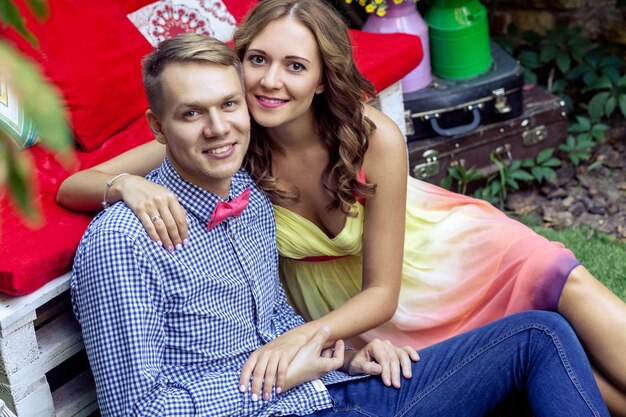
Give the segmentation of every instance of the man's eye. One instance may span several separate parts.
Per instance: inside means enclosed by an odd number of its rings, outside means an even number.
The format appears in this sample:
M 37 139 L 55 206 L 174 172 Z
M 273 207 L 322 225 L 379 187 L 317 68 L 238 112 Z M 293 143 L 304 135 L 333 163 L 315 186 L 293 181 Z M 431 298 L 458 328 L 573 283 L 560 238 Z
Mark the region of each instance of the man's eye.
M 197 111 L 188 111 L 184 113 L 184 117 L 189 118 L 193 117 L 199 114 Z
M 238 102 L 232 101 L 228 101 L 224 103 L 223 107 L 226 109 L 231 109 L 236 107 L 237 103 Z

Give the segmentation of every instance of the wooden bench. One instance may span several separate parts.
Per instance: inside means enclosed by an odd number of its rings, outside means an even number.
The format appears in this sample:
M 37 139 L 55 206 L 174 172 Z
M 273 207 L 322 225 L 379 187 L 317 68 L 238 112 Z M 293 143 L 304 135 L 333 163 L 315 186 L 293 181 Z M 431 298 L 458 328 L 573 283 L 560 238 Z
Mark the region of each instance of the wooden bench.
M 97 410 L 97 405 L 93 378 L 84 358 L 84 348 L 79 326 L 72 313 L 69 291 L 69 272 L 55 279 L 33 293 L 19 298 L 0 294 L 0 398 L 17 417 L 87 416 Z M 2 408 L 0 403 L 0 416 L 4 416 Z

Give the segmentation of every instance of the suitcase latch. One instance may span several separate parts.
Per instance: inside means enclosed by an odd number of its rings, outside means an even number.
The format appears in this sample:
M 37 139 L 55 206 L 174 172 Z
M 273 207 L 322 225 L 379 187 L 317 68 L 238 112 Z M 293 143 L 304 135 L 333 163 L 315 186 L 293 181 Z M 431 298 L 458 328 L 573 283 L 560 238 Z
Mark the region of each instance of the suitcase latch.
M 541 142 L 547 138 L 548 133 L 548 129 L 543 125 L 530 129 L 528 129 L 522 133 L 522 141 L 524 146 L 531 146 Z
M 512 109 L 508 103 L 506 93 L 504 89 L 505 88 L 502 88 L 492 91 L 494 98 L 495 103 L 494 106 L 498 114 L 504 114 L 510 112 Z
M 439 164 L 438 160 L 439 152 L 429 149 L 424 152 L 422 156 L 426 161 L 425 163 L 418 164 L 413 167 L 413 176 L 418 179 L 423 180 L 436 176 L 439 172 Z
M 411 112 L 410 110 L 406 110 L 404 114 L 405 123 L 406 129 L 406 135 L 409 136 L 413 135 L 416 133 L 414 127 L 413 121 L 411 116 Z

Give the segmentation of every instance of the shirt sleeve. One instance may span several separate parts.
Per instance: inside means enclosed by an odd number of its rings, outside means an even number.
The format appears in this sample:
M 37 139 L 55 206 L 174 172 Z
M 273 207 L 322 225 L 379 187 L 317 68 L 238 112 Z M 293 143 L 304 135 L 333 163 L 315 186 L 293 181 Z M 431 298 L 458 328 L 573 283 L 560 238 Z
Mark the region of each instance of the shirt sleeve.
M 194 402 L 189 393 L 177 383 L 164 376 L 161 368 L 164 349 L 164 324 L 159 279 L 142 250 L 129 238 L 120 233 L 110 232 L 95 232 L 81 247 L 75 263 L 72 280 L 72 297 L 75 311 L 80 323 L 86 348 L 96 383 L 99 404 L 103 416 L 178 416 L 195 414 Z

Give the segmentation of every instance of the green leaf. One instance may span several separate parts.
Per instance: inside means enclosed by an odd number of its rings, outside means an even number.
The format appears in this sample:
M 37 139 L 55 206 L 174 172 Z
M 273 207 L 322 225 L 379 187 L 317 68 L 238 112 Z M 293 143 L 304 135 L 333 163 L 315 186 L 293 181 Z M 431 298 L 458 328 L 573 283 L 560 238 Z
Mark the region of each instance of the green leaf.
M 443 188 L 449 190 L 452 188 L 452 179 L 450 175 L 446 176 L 441 180 L 440 185 Z
M 555 46 L 546 46 L 542 48 L 541 48 L 540 52 L 539 59 L 540 62 L 545 63 L 549 62 L 555 59 L 559 53 L 559 49 Z
M 613 86 L 613 85 L 608 77 L 609 76 L 601 76 L 603 77 L 598 77 L 593 84 L 592 84 L 587 88 L 583 90 L 583 92 L 597 90 L 611 90 Z
M 591 122 L 589 118 L 581 115 L 576 116 L 576 117 L 578 124 L 584 128 L 585 130 L 589 130 L 589 129 L 591 126 Z
M 517 181 L 512 177 L 508 177 L 506 183 L 511 186 L 514 190 L 518 190 L 519 189 L 519 185 Z
M 566 79 L 571 80 L 575 80 L 589 73 L 592 69 L 589 65 L 585 64 L 579 64 L 566 74 Z
M 14 5 L 12 1 L 0 0 L 0 21 L 1 21 L 11 26 L 21 35 L 33 45 L 33 46 L 38 47 L 38 42 L 34 36 L 25 25 L 24 20 L 20 14 L 19 9 Z
M 607 100 L 605 106 L 605 116 L 610 117 L 614 111 L 617 105 L 617 101 L 615 97 L 614 96 L 610 96 Z
M 522 163 L 522 161 L 518 160 L 513 160 L 510 165 L 509 168 L 510 171 L 514 172 L 520 168 Z
M 570 56 L 566 53 L 560 53 L 556 59 L 556 62 L 558 67 L 561 71 L 562 73 L 566 73 L 569 69 L 571 64 L 571 60 Z
M 22 105 L 26 116 L 31 120 L 38 129 L 41 142 L 46 146 L 58 151 L 69 149 L 71 144 L 71 138 L 69 126 L 58 91 L 44 79 L 35 66 L 21 56 L 10 46 L 0 41 L 0 62 L 6 65 L 1 69 L 11 75 L 7 78 L 12 80 L 12 86 L 16 96 Z
M 542 166 L 547 167 L 557 167 L 561 166 L 561 161 L 557 158 L 550 158 L 542 164 Z
M 534 52 L 530 51 L 524 51 L 517 56 L 522 65 L 527 68 L 534 69 L 540 68 L 542 65 L 539 60 L 538 54 Z
M 554 150 L 553 148 L 549 148 L 542 150 L 537 156 L 537 162 L 538 164 L 542 164 L 550 158 L 552 157 Z
M 529 168 L 535 165 L 534 159 L 532 158 L 527 158 L 522 161 L 522 167 L 527 168 Z
M 626 94 L 623 94 L 619 96 L 619 104 L 620 110 L 623 116 L 626 118 Z
M 597 124 L 592 127 L 591 132 L 593 138 L 600 139 L 604 139 L 606 130 L 608 130 L 609 126 L 602 124 Z M 622 95 L 621 97 L 620 95 L 620 110 L 622 107 L 622 102 L 626 103 L 626 96 Z
M 36 17 L 40 19 L 43 19 L 47 17 L 49 12 L 48 5 L 46 0 L 27 0 L 28 5 Z
M 524 78 L 527 82 L 531 83 L 536 84 L 538 83 L 538 79 L 537 75 L 527 68 L 525 68 L 524 71 Z
M 6 179 L 11 196 L 16 205 L 29 219 L 33 220 L 37 218 L 37 212 L 33 203 L 32 194 L 30 173 L 33 172 L 30 162 L 26 157 L 27 154 L 18 152 L 11 140 L 5 132 L 0 129 L 0 148 L 3 150 L 0 153 L 0 166 L 6 166 Z
M 589 103 L 589 107 L 588 110 L 589 114 L 593 120 L 597 120 L 603 116 L 604 112 L 605 105 L 607 100 L 610 95 L 610 92 L 601 92 L 592 97 Z
M 511 176 L 516 179 L 519 180 L 526 182 L 529 182 L 534 180 L 534 178 L 531 174 L 524 170 L 519 170 L 512 173 Z
M 626 74 L 619 79 L 618 86 L 621 87 L 626 87 Z

